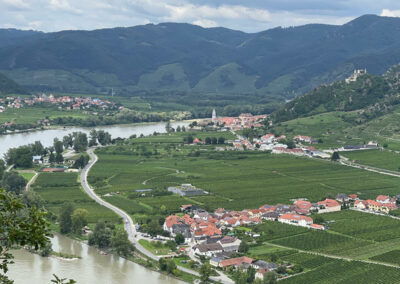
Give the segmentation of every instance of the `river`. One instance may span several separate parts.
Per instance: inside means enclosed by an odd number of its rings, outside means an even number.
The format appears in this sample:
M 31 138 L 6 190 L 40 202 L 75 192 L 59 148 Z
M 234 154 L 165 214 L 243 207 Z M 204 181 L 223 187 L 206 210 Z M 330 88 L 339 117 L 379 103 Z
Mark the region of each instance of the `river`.
M 47 147 L 53 144 L 54 138 L 62 139 L 66 135 L 73 132 L 81 131 L 89 134 L 91 129 L 102 130 L 108 131 L 112 135 L 112 139 L 117 137 L 126 138 L 134 134 L 139 136 L 140 134 L 147 135 L 157 132 L 162 133 L 166 132 L 165 127 L 167 123 L 142 123 L 140 124 L 126 124 L 120 125 L 102 126 L 90 128 L 78 127 L 70 127 L 36 131 L 2 135 L 0 135 L 0 159 L 7 152 L 9 148 L 12 148 L 33 143 L 36 141 L 41 141 L 44 146 Z M 182 122 L 174 122 L 170 125 L 175 128 L 179 125 L 183 125 L 186 127 L 189 123 L 184 121 Z
M 55 235 L 52 239 L 53 248 L 55 251 L 73 254 L 81 257 L 81 259 L 72 260 L 62 259 L 54 257 L 42 257 L 24 250 L 12 251 L 15 257 L 14 264 L 9 265 L 9 269 L 8 276 L 15 281 L 15 284 L 51 284 L 51 279 L 53 279 L 53 273 L 63 278 L 71 278 L 77 281 L 78 284 L 123 284 L 142 283 L 151 284 L 155 283 L 172 284 L 179 284 L 183 282 L 171 277 L 152 271 L 132 262 L 116 256 L 110 255 L 101 255 L 95 248 L 61 235 Z
M 126 284 L 130 283 L 163 284 L 176 284 L 182 282 L 175 279 L 147 269 L 137 264 L 115 256 L 109 255 L 102 255 L 94 248 L 60 235 L 56 235 L 52 240 L 54 250 L 65 253 L 71 253 L 82 257 L 82 259 L 76 260 L 64 260 L 52 257 L 48 258 L 41 257 L 23 250 L 14 251 L 15 263 L 9 266 L 10 269 L 8 273 L 11 279 L 14 279 L 16 284 L 49 284 L 53 273 L 64 278 L 71 278 L 79 282 L 77 284 Z M 44 146 L 51 146 L 54 138 L 62 139 L 62 137 L 70 133 L 78 131 L 89 133 L 92 128 L 72 127 L 67 128 L 43 130 L 23 133 L 19 133 L 4 135 L 0 135 L 0 158 L 11 148 L 20 146 L 32 143 L 36 141 L 41 141 Z M 142 134 L 147 135 L 157 132 L 162 133 L 167 131 L 165 129 L 166 123 L 148 123 L 144 124 L 132 124 L 95 127 L 98 130 L 102 129 L 109 132 L 113 138 L 119 137 L 126 138 L 134 134 L 138 135 Z M 175 122 L 170 124 L 173 127 L 180 125 L 188 126 L 189 122 Z

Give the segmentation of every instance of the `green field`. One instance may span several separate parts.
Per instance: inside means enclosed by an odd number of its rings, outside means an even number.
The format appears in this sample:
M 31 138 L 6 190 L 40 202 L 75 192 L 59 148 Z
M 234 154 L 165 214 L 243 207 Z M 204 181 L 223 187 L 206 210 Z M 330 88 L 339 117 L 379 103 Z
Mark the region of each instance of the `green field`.
M 78 175 L 75 173 L 41 173 L 33 185 L 33 189 L 46 201 L 45 206 L 48 210 L 57 215 L 59 214 L 59 210 L 65 202 L 71 202 L 75 208 L 84 208 L 89 212 L 88 219 L 89 223 L 95 223 L 102 220 L 118 223 L 119 217 L 112 211 L 98 204 L 93 200 L 81 189 L 80 185 L 77 181 Z
M 389 263 L 393 264 L 400 265 L 400 250 L 392 250 L 392 251 L 378 255 L 375 256 L 370 258 L 371 260 L 375 260 L 381 262 Z
M 316 268 L 308 271 L 300 275 L 283 280 L 282 283 L 298 284 L 309 283 L 321 284 L 342 283 L 355 283 L 359 284 L 372 283 L 377 283 L 386 284 L 397 283 L 400 276 L 400 269 L 390 267 L 386 267 L 381 265 L 369 264 L 353 261 L 343 261 L 337 260 L 330 263 L 324 263 Z
M 19 173 L 20 176 L 24 177 L 24 179 L 28 182 L 32 179 L 35 174 L 33 173 L 28 173 L 22 172 L 24 173 Z
M 59 110 L 54 107 L 40 107 L 36 106 L 34 107 L 26 107 L 18 109 L 8 109 L 4 112 L 0 114 L 0 122 L 1 124 L 9 121 L 13 121 L 17 124 L 22 124 L 35 123 L 39 120 L 43 120 L 47 118 L 52 119 L 58 117 L 69 117 L 87 119 L 90 115 L 85 114 L 81 111 L 72 110 L 66 111 L 68 110 Z
M 362 198 L 374 198 L 379 194 L 386 194 L 395 195 L 399 193 L 400 179 L 361 170 L 346 167 L 330 162 L 290 156 L 279 155 L 257 152 L 214 152 L 211 146 L 206 147 L 184 146 L 175 143 L 157 142 L 163 137 L 158 135 L 152 143 L 147 137 L 147 143 L 110 147 L 97 151 L 100 159 L 93 168 L 89 175 L 89 182 L 94 186 L 99 194 L 119 191 L 123 197 L 132 197 L 134 190 L 150 188 L 159 191 L 165 191 L 168 186 L 179 185 L 183 183 L 191 183 L 210 192 L 210 195 L 191 198 L 183 198 L 175 195 L 171 196 L 154 197 L 150 195 L 133 197 L 127 201 L 134 200 L 153 207 L 166 206 L 168 210 L 179 210 L 180 205 L 193 203 L 201 205 L 207 205 L 209 209 L 220 207 L 231 209 L 257 208 L 265 204 L 287 203 L 294 198 L 306 197 L 312 201 L 318 201 L 329 195 L 335 195 L 339 193 L 357 193 Z M 191 155 L 194 150 L 199 152 L 198 158 Z
M 140 239 L 139 242 L 144 248 L 148 250 L 152 253 L 156 255 L 169 255 L 167 254 L 171 251 L 170 250 L 168 247 L 161 243 L 152 241 L 150 242 L 146 240 L 142 239 Z
M 385 150 L 364 150 L 360 151 L 342 152 L 341 155 L 348 158 L 354 162 L 361 164 L 394 171 L 398 172 L 400 168 L 400 154 L 391 151 Z

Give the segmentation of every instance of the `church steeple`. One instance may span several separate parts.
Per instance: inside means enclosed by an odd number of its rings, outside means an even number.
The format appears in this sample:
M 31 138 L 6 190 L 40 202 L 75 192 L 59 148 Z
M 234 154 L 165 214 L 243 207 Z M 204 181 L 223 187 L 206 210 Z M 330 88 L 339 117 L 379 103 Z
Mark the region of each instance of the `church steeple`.
M 216 110 L 214 109 L 213 108 L 212 115 L 212 120 L 213 122 L 217 120 Z

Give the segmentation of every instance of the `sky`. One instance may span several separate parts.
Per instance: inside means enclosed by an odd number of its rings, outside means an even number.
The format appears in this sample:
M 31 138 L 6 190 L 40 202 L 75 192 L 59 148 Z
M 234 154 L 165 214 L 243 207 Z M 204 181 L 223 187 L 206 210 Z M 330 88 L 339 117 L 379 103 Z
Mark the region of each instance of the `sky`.
M 250 32 L 256 32 L 279 26 L 285 27 L 302 25 L 311 23 L 342 24 L 362 15 L 367 14 L 374 14 L 383 16 L 400 17 L 400 0 L 394 0 L 239 0 L 85 0 L 0 0 L 0 28 L 6 28 L 29 29 L 50 32 L 63 30 L 78 29 L 90 30 L 104 28 L 133 26 L 151 23 L 174 22 L 190 23 L 206 27 L 223 27 Z

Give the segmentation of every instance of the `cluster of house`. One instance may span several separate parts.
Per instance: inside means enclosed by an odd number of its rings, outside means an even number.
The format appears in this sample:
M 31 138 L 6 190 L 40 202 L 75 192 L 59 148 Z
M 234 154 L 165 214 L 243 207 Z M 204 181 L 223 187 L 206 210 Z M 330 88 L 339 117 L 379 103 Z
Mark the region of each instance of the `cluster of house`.
M 221 257 L 212 257 L 210 260 L 210 265 L 215 267 L 219 267 L 225 270 L 231 267 L 235 269 L 246 270 L 250 267 L 253 267 L 256 271 L 255 278 L 263 280 L 264 276 L 267 272 L 276 270 L 279 266 L 278 264 L 269 262 L 262 260 L 256 260 L 245 256 L 240 257 L 225 259 Z
M 244 225 L 258 224 L 265 220 L 271 220 L 289 224 L 323 230 L 323 226 L 317 224 L 313 224 L 312 218 L 307 216 L 313 212 L 322 213 L 340 211 L 342 206 L 337 200 L 329 199 L 315 203 L 312 203 L 304 199 L 300 199 L 295 201 L 293 205 L 278 204 L 274 206 L 270 205 L 265 205 L 257 209 L 245 209 L 241 211 L 228 210 L 221 208 L 216 209 L 213 214 L 208 212 L 195 205 L 183 205 L 180 209 L 186 213 L 182 218 L 176 215 L 168 216 L 165 220 L 163 227 L 166 231 L 170 232 L 172 236 L 181 233 L 187 242 L 194 242 L 198 243 L 208 238 L 221 236 L 222 230 L 229 229 Z M 215 251 L 205 247 L 201 247 L 204 251 L 205 255 L 212 255 Z M 187 214 L 193 214 L 192 218 Z
M 74 109 L 75 110 L 84 109 L 88 109 L 94 106 L 103 110 L 109 109 L 113 109 L 116 107 L 115 103 L 107 100 L 104 101 L 97 98 L 85 97 L 74 97 L 66 96 L 56 97 L 52 94 L 48 95 L 44 94 L 36 95 L 29 98 L 23 98 L 11 96 L 7 97 L 4 99 L 0 99 L 0 112 L 4 111 L 8 108 L 21 108 L 25 105 L 32 106 L 38 104 L 47 103 L 57 105 L 59 109 L 64 108 L 68 110 Z
M 286 139 L 286 135 L 276 136 L 273 134 L 266 134 L 258 139 L 254 139 L 252 144 L 249 140 L 244 138 L 233 141 L 233 150 L 253 150 L 270 151 L 275 154 L 289 154 L 299 156 L 304 156 L 317 157 L 325 159 L 331 158 L 330 154 L 323 152 L 311 146 L 300 145 L 296 148 L 290 149 L 286 144 L 282 143 Z M 301 143 L 318 143 L 318 141 L 307 136 L 298 135 L 293 138 L 294 142 Z
M 261 122 L 268 117 L 266 114 L 262 115 L 253 115 L 250 113 L 243 113 L 236 117 L 218 117 L 214 108 L 211 119 L 206 119 L 198 121 L 198 127 L 200 130 L 202 126 L 206 126 L 212 123 L 216 127 L 217 125 L 226 127 L 224 129 L 234 130 L 238 130 L 246 128 L 257 128 L 262 126 Z M 195 126 L 193 129 L 197 130 Z
M 357 198 L 354 203 L 354 208 L 361 210 L 370 210 L 375 212 L 388 213 L 392 210 L 396 210 L 398 208 L 396 204 L 396 198 L 391 197 L 386 195 L 378 195 L 375 200 L 361 200 Z

